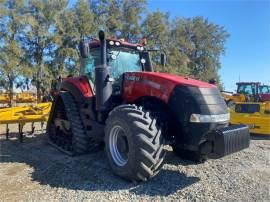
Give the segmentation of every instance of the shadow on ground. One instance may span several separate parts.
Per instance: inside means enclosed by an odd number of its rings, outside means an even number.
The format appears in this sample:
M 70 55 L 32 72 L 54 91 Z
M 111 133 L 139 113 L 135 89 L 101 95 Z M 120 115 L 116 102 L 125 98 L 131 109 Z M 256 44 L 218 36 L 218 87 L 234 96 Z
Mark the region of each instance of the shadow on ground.
M 257 134 L 251 133 L 250 136 L 251 134 L 251 139 L 254 140 L 270 140 L 270 135 Z
M 96 191 L 116 191 L 125 189 L 137 195 L 143 195 L 156 196 L 154 195 L 166 196 L 182 190 L 183 189 L 199 181 L 199 177 L 190 177 L 180 172 L 163 168 L 159 174 L 148 182 L 142 183 L 132 183 L 121 179 L 113 174 L 110 168 L 103 150 L 94 153 L 76 157 L 69 157 L 57 150 L 47 143 L 47 139 L 44 134 L 30 137 L 25 137 L 22 145 L 16 138 L 12 138 L 12 133 L 9 141 L 5 140 L 4 136 L 0 138 L 0 163 L 6 162 L 15 163 L 25 163 L 33 168 L 32 180 L 38 182 L 42 185 L 48 185 L 52 187 L 58 187 L 75 190 Z M 168 156 L 169 162 L 175 164 L 181 164 L 186 165 L 190 163 L 182 160 L 174 156 L 170 152 Z

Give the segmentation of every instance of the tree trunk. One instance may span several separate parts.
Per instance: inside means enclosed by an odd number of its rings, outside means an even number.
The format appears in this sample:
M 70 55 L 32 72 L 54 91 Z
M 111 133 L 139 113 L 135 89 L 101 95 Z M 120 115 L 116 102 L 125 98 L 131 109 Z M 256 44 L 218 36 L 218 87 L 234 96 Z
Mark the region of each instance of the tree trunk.
M 37 81 L 36 89 L 37 91 L 37 102 L 40 103 L 41 101 L 41 83 L 38 79 Z
M 13 107 L 13 94 L 14 96 L 13 87 L 13 80 L 11 79 L 9 79 L 9 104 L 8 102 L 9 107 Z

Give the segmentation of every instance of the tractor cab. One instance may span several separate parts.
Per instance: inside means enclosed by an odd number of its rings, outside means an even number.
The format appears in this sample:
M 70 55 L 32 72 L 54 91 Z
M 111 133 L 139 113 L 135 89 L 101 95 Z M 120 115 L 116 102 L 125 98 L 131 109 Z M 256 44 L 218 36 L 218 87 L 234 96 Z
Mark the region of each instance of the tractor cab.
M 132 44 L 127 42 L 123 40 L 110 39 L 106 39 L 106 54 L 105 58 L 106 62 L 110 69 L 111 80 L 113 81 L 113 86 L 112 84 L 114 94 L 120 91 L 123 75 L 124 72 L 129 72 L 152 71 L 152 67 L 149 56 L 148 52 L 144 51 L 144 48 L 142 44 Z M 95 67 L 100 66 L 102 58 L 100 40 L 94 40 L 89 43 L 81 42 L 80 45 L 80 50 L 82 58 L 81 61 L 80 75 L 86 75 L 93 90 L 95 93 Z
M 259 91 L 258 89 L 259 93 L 260 99 L 262 102 L 269 101 L 270 101 L 270 86 L 266 85 L 260 85 L 259 87 Z
M 270 86 L 266 85 L 260 85 L 259 88 L 259 93 L 262 94 L 270 94 Z
M 237 84 L 237 94 L 241 94 L 245 95 L 247 101 L 255 102 L 259 102 L 270 101 L 270 87 L 266 85 L 262 85 L 258 82 L 240 82 L 238 83 Z
M 258 86 L 261 84 L 258 82 L 238 82 L 237 85 L 237 94 L 242 94 L 246 96 L 247 101 L 256 101 L 258 98 Z

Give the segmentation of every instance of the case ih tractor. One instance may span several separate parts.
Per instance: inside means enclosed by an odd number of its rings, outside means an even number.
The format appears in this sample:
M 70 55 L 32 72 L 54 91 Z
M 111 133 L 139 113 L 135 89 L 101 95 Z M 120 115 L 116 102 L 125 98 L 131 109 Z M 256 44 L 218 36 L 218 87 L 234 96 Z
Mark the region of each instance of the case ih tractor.
M 81 42 L 79 47 L 82 59 L 80 77 L 72 77 L 64 79 L 60 86 L 60 92 L 55 97 L 47 127 L 47 133 L 52 144 L 61 150 L 71 155 L 81 154 L 92 151 L 104 142 L 109 162 L 114 173 L 126 179 L 134 181 L 145 181 L 156 175 L 162 167 L 166 151 L 163 145 L 168 144 L 172 146 L 175 153 L 181 156 L 202 160 L 208 158 L 218 158 L 243 149 L 249 147 L 249 132 L 247 127 L 243 125 L 228 126 L 229 120 L 229 114 L 224 100 L 215 86 L 207 83 L 179 76 L 154 72 L 149 55 L 141 44 L 132 44 L 122 40 L 106 39 L 104 32 L 99 31 L 99 40 L 93 40 L 89 42 Z

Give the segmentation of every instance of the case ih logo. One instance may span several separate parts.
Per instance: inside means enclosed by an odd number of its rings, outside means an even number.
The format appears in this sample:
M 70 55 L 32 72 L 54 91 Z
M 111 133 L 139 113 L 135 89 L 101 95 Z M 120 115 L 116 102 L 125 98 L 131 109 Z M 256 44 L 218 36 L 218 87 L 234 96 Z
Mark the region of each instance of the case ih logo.
M 141 82 L 139 83 L 145 84 L 152 87 L 157 89 L 161 89 L 161 85 L 160 84 L 155 82 L 151 80 L 146 79 L 133 75 L 127 75 L 126 74 L 125 79 L 129 81 L 134 81 Z
M 126 75 L 125 78 L 126 80 L 133 81 L 139 81 L 140 79 L 141 78 L 133 75 Z

